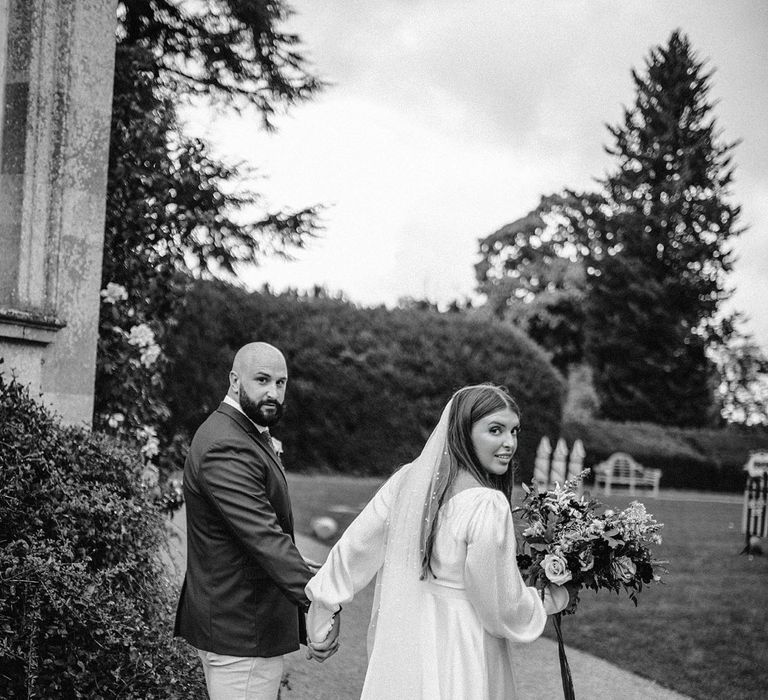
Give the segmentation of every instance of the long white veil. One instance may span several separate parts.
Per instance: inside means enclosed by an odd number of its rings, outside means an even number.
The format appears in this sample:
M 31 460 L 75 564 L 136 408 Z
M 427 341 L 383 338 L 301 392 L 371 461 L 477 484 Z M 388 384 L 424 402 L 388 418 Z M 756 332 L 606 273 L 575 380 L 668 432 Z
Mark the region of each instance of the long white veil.
M 437 494 L 447 475 L 447 434 L 452 399 L 447 405 L 419 457 L 401 469 L 397 476 L 397 489 L 392 503 L 383 565 L 377 576 L 371 620 L 368 636 L 369 668 L 364 695 L 373 698 L 405 698 L 419 697 L 421 692 L 421 623 L 426 583 L 421 580 L 423 554 L 426 541 L 424 525 L 432 522 L 439 506 Z M 377 687 L 377 678 L 388 677 L 387 688 Z

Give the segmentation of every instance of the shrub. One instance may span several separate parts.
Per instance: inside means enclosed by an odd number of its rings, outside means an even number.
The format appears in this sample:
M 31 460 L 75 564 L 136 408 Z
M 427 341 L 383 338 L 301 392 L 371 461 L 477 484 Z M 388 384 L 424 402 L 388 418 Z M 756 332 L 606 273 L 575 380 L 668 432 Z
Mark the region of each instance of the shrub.
M 719 472 L 720 488 L 731 490 L 743 490 L 745 482 L 745 475 L 743 468 L 748 460 L 751 451 L 768 450 L 768 430 L 763 426 L 745 427 L 733 425 L 720 429 L 680 429 L 670 428 L 669 432 L 703 456 Z
M 141 459 L 138 454 L 99 435 L 62 426 L 17 383 L 0 377 L 0 697 L 145 698 L 196 697 L 200 686 L 188 651 L 172 640 L 171 619 L 176 596 L 160 556 L 166 539 L 163 517 L 140 482 Z
M 586 452 L 585 466 L 591 466 L 605 459 L 614 452 L 627 452 L 644 466 L 662 469 L 661 487 L 711 490 L 739 491 L 744 488 L 745 478 L 743 469 L 751 450 L 768 449 L 768 431 L 758 429 L 742 430 L 733 427 L 716 430 L 686 429 L 643 423 L 622 423 L 600 420 L 566 420 L 563 425 L 563 434 L 570 446 L 576 438 L 583 440 Z
M 523 415 L 519 452 L 522 478 L 530 478 L 536 446 L 541 435 L 558 431 L 565 384 L 538 347 L 515 328 L 465 313 L 445 313 L 414 309 L 359 308 L 343 300 L 322 295 L 311 297 L 290 294 L 247 293 L 224 283 L 197 283 L 188 297 L 185 309 L 166 346 L 173 370 L 166 382 L 174 426 L 190 435 L 224 397 L 233 355 L 241 345 L 256 340 L 271 342 L 285 353 L 290 375 L 285 419 L 274 431 L 283 442 L 288 466 L 300 470 L 322 470 L 371 475 L 386 475 L 418 454 L 452 392 L 463 385 L 487 381 L 506 385 L 519 402 Z

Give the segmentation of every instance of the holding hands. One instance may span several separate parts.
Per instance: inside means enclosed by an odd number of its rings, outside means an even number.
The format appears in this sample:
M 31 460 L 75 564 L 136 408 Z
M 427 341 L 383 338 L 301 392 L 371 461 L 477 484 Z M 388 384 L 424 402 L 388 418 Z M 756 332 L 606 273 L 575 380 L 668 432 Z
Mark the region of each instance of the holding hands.
M 319 642 L 308 641 L 307 646 L 306 658 L 315 660 L 321 663 L 335 654 L 339 646 L 340 618 L 340 611 L 333 616 L 331 629 L 324 640 Z

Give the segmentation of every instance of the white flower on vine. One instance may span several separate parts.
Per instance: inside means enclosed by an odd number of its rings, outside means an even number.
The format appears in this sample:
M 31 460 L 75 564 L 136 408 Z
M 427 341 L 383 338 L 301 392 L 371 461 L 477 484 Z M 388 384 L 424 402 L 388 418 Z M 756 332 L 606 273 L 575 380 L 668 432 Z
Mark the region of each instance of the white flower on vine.
M 139 439 L 145 439 L 148 437 L 152 437 L 156 436 L 156 429 L 152 426 L 148 425 L 144 425 L 136 431 L 136 434 Z
M 159 357 L 161 350 L 157 344 L 153 343 L 143 348 L 142 347 L 140 359 L 141 363 L 146 367 L 152 366 Z
M 152 437 L 147 440 L 147 442 L 142 446 L 141 450 L 142 454 L 148 459 L 152 459 L 154 457 L 159 454 L 159 441 L 156 437 Z
M 146 487 L 153 488 L 157 486 L 159 482 L 159 470 L 157 466 L 153 464 L 147 464 L 144 469 L 141 475 L 141 480 Z
M 154 427 L 145 425 L 140 428 L 137 432 L 137 437 L 143 444 L 141 448 L 141 452 L 145 457 L 150 460 L 158 454 L 159 454 L 159 441 Z
M 110 415 L 107 422 L 110 428 L 114 429 L 118 429 L 122 424 L 125 420 L 124 414 L 120 413 L 115 413 Z
M 105 289 L 101 290 L 100 295 L 106 303 L 114 304 L 118 301 L 126 300 L 128 297 L 127 291 L 125 287 L 119 284 L 113 282 L 109 282 Z
M 128 336 L 128 340 L 129 344 L 143 348 L 150 346 L 155 344 L 155 335 L 151 328 L 144 322 L 132 327 Z

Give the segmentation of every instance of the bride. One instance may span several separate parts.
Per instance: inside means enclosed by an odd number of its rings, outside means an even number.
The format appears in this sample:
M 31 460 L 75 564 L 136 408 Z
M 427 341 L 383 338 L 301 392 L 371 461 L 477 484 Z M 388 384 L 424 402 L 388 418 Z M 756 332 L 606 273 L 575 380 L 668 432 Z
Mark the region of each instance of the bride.
M 525 585 L 516 564 L 516 542 L 511 511 L 512 471 L 509 466 L 516 450 L 520 421 L 518 408 L 505 389 L 484 383 L 456 391 L 419 457 L 396 472 L 365 507 L 331 551 L 326 562 L 305 589 L 312 602 L 308 616 L 310 642 L 321 643 L 334 623 L 333 616 L 376 576 L 376 587 L 368 638 L 369 659 L 362 699 L 507 699 L 516 696 L 512 668 L 513 642 L 532 642 L 542 633 L 547 616 L 567 607 L 568 591 L 556 585 L 545 589 L 543 601 L 538 591 Z

